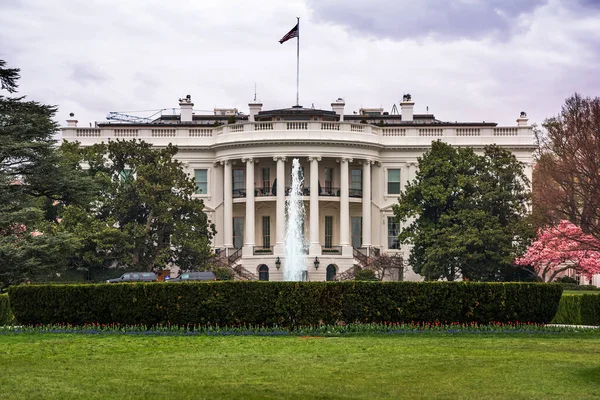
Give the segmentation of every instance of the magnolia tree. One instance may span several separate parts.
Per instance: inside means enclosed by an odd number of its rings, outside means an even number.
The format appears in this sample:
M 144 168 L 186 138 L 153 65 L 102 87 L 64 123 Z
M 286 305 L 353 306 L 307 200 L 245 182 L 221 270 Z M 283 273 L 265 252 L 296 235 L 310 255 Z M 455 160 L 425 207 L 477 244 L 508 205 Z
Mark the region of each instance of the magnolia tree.
M 525 254 L 514 262 L 518 265 L 531 265 L 544 282 L 553 281 L 556 276 L 562 272 L 572 270 L 589 278 L 594 274 L 600 273 L 600 241 L 594 237 L 583 232 L 581 228 L 568 221 L 563 220 L 556 226 L 540 230 L 535 241 L 529 246 Z

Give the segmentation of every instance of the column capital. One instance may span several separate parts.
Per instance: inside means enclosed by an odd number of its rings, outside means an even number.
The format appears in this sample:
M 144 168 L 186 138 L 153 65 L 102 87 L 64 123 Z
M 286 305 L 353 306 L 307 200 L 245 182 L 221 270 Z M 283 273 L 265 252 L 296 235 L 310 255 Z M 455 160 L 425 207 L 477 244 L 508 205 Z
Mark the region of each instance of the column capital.
M 281 160 L 281 161 L 285 162 L 287 161 L 287 157 L 285 156 L 274 156 L 273 159 L 273 161 L 277 161 Z
M 230 160 L 222 160 L 218 163 L 220 163 L 220 165 L 227 165 L 231 164 Z
M 348 157 L 343 157 L 335 161 L 339 162 L 346 163 L 344 162 L 350 163 L 354 160 L 353 159 Z
M 372 165 L 376 163 L 374 160 L 366 159 L 362 160 L 360 160 L 357 162 L 361 165 L 367 164 L 368 165 Z
M 255 159 L 251 157 L 246 157 L 248 158 L 242 158 L 242 162 L 247 163 L 259 162 L 257 161 L 259 160 L 255 160 Z
M 308 159 L 309 162 L 315 161 L 319 162 L 321 161 L 321 157 L 319 156 L 309 156 Z

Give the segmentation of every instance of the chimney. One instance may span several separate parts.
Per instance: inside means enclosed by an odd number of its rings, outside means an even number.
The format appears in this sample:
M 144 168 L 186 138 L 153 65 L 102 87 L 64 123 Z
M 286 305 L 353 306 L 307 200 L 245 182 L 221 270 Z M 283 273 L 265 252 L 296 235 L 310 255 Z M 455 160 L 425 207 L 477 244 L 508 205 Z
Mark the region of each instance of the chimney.
M 258 114 L 261 110 L 263 105 L 261 102 L 254 100 L 254 101 L 249 103 L 249 120 L 250 122 L 254 122 L 255 120 L 254 116 Z
M 339 121 L 342 122 L 344 121 L 344 111 L 345 103 L 343 99 L 342 98 L 338 98 L 335 102 L 331 103 L 332 109 L 335 113 L 339 115 Z
M 526 112 L 522 111 L 520 114 L 520 116 L 516 121 L 519 127 L 520 126 L 527 126 L 528 120 Z
M 74 119 L 74 113 L 70 113 L 69 115 L 70 117 L 71 118 L 66 120 L 67 124 L 67 127 L 77 127 L 78 120 Z
M 402 121 L 405 122 L 412 122 L 413 120 L 414 104 L 415 104 L 411 99 L 411 95 L 409 94 L 404 94 L 403 99 L 400 103 L 401 109 L 401 113 Z
M 192 122 L 193 118 L 193 105 L 194 105 L 191 100 L 191 95 L 187 95 L 185 98 L 179 99 L 180 111 L 180 122 Z

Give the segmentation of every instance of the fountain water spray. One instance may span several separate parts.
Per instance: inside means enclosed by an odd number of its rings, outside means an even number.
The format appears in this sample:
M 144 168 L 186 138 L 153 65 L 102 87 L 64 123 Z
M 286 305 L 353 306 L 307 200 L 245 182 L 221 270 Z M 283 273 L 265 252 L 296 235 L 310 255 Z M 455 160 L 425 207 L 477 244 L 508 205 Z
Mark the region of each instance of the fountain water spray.
M 306 270 L 306 258 L 304 250 L 303 222 L 305 214 L 302 196 L 302 188 L 304 179 L 298 158 L 292 160 L 292 188 L 286 205 L 287 213 L 287 223 L 285 239 L 285 260 L 284 281 L 301 281 Z

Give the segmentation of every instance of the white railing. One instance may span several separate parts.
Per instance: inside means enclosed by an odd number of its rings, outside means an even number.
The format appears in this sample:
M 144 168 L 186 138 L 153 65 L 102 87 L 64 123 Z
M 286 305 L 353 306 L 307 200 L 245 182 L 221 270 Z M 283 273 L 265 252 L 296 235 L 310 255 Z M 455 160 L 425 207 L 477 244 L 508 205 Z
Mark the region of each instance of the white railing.
M 424 136 L 439 137 L 443 136 L 444 132 L 444 128 L 419 128 L 418 131 L 419 136 Z
M 271 122 L 256 122 L 258 123 L 254 123 L 254 130 L 258 131 L 273 130 L 273 123 Z
M 101 135 L 101 129 L 99 128 L 77 128 L 75 132 L 75 136 L 78 137 L 100 137 Z
M 287 130 L 308 130 L 308 123 L 306 122 L 287 122 L 286 124 Z
M 325 122 L 321 123 L 321 130 L 335 130 L 339 131 L 340 129 L 340 124 L 336 122 Z
M 406 136 L 406 129 L 404 128 L 381 128 L 382 134 L 382 136 L 393 137 L 399 137 Z
M 151 129 L 151 137 L 176 137 L 177 135 L 177 130 L 175 129 Z
M 456 136 L 480 136 L 480 129 L 478 128 L 457 128 L 456 131 Z
M 114 136 L 117 137 L 138 137 L 138 129 L 114 129 Z
M 195 128 L 193 129 L 189 129 L 189 137 L 212 137 L 213 135 L 213 129 L 211 128 Z
M 514 128 L 512 127 L 508 128 L 500 127 L 495 127 L 493 131 L 494 136 L 517 136 L 518 134 L 518 128 Z
M 398 127 L 380 127 L 372 125 L 349 122 L 301 121 L 267 121 L 263 122 L 250 122 L 212 127 L 208 126 L 192 128 L 188 127 L 118 127 L 108 126 L 88 128 L 66 127 L 62 130 L 63 138 L 92 143 L 98 139 L 120 138 L 118 139 L 141 138 L 155 139 L 158 143 L 169 142 L 190 144 L 189 139 L 198 140 L 198 144 L 209 145 L 214 143 L 243 141 L 247 138 L 255 141 L 276 138 L 279 132 L 295 131 L 300 134 L 295 137 L 309 140 L 313 137 L 320 140 L 329 137 L 334 140 L 377 143 L 384 144 L 397 141 L 416 140 L 424 143 L 439 138 L 445 138 L 469 145 L 471 137 L 475 140 L 474 144 L 482 143 L 480 138 L 491 137 L 490 141 L 505 142 L 518 139 L 519 143 L 526 144 L 532 136 L 531 127 L 462 127 L 458 126 L 438 127 L 420 127 L 416 126 Z M 290 138 L 283 133 L 282 138 Z

